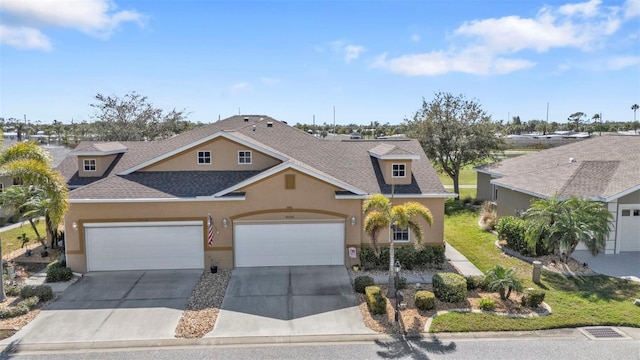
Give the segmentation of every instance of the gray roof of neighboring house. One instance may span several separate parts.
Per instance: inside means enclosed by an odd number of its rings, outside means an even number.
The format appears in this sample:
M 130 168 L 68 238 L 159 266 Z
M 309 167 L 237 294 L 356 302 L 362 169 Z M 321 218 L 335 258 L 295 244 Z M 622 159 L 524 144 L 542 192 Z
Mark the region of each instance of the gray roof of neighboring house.
M 632 191 L 640 190 L 640 137 L 611 135 L 593 138 L 504 160 L 500 162 L 475 168 L 480 172 L 491 174 L 496 178 L 492 183 L 511 189 L 551 198 L 555 194 L 564 197 L 574 195 L 605 200 L 616 198 Z
M 386 148 L 397 154 L 416 154 L 420 158 L 412 161 L 412 183 L 408 185 L 395 185 L 395 192 L 399 194 L 438 194 L 443 196 L 447 193 L 418 142 L 414 140 L 325 141 L 267 116 L 259 115 L 238 115 L 201 127 L 166 140 L 147 142 L 120 142 L 127 149 L 107 171 L 102 178 L 78 178 L 77 156 L 69 156 L 58 168 L 72 186 L 87 185 L 70 192 L 70 198 L 153 198 L 202 196 L 203 192 L 209 195 L 251 178 L 260 172 L 194 172 L 134 172 L 128 175 L 117 174 L 223 131 L 227 134 L 257 147 L 284 157 L 291 163 L 331 180 L 348 185 L 368 193 L 390 193 L 391 189 L 384 182 L 376 159 L 372 158 L 368 151 L 387 143 Z M 95 148 L 93 143 L 81 143 L 75 151 Z M 218 183 L 203 187 L 200 182 L 214 182 Z M 193 190 L 183 189 L 188 182 Z M 93 182 L 90 186 L 81 182 Z

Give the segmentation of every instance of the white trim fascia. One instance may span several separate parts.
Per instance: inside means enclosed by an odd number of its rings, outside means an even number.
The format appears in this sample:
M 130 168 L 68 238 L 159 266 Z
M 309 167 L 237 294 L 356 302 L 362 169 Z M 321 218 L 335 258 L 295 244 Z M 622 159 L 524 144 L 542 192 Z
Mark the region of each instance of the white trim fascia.
M 217 201 L 242 201 L 246 200 L 246 196 L 239 196 L 235 197 L 207 197 L 185 198 L 137 198 L 115 199 L 69 199 L 69 203 L 83 204 L 104 203 L 145 203 L 176 202 L 194 202 Z
M 397 154 L 381 155 L 373 153 L 369 150 L 369 155 L 375 158 L 383 160 L 419 160 L 420 156 L 419 155 L 411 154 Z
M 611 201 L 616 200 L 627 195 L 636 191 L 640 190 L 640 185 L 638 185 L 633 187 L 632 187 L 605 199 L 606 202 L 610 202 Z
M 219 197 L 251 184 L 285 170 L 292 169 L 323 181 L 359 195 L 366 195 L 366 192 L 349 185 L 338 180 L 335 180 L 323 175 L 289 162 L 285 162 L 269 169 L 257 175 L 213 195 L 215 197 Z
M 76 156 L 104 156 L 118 154 L 127 152 L 127 149 L 118 149 L 120 150 L 99 151 L 73 151 L 69 153 L 69 155 Z
M 476 171 L 477 172 L 493 176 L 495 176 L 495 178 L 501 178 L 505 176 L 504 174 L 494 172 L 490 171 L 473 168 L 472 170 Z
M 145 227 L 168 226 L 203 226 L 203 221 L 153 221 L 147 222 L 133 221 L 131 222 L 95 222 L 83 223 L 83 227 L 88 228 L 100 228 L 123 227 Z
M 456 198 L 458 195 L 454 193 L 426 193 L 422 194 L 394 194 L 393 197 L 402 199 L 411 198 Z M 366 194 L 362 195 L 335 195 L 335 199 L 341 200 L 362 199 L 367 199 L 371 197 L 371 194 Z M 391 194 L 381 194 L 384 196 L 390 198 L 392 197 Z
M 161 155 L 118 173 L 117 175 L 127 175 L 148 166 L 185 151 L 217 138 L 222 137 L 228 140 L 236 142 L 249 148 L 273 157 L 284 162 L 289 159 L 282 155 L 263 148 L 247 141 L 236 137 L 224 131 L 220 131 L 211 135 Z

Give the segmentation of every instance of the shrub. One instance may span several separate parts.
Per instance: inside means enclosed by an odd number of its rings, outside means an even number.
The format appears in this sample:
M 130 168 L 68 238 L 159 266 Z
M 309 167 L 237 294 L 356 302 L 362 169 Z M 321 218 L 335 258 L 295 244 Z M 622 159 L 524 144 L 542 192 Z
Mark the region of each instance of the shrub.
M 51 269 L 52 268 L 58 268 L 64 266 L 57 260 L 55 260 L 51 262 L 47 265 L 47 270 Z
M 446 260 L 444 246 L 440 245 L 427 245 L 418 248 L 411 246 L 401 246 L 394 249 L 395 253 L 394 258 L 401 264 L 403 269 L 410 270 L 417 268 L 431 268 L 435 267 L 440 268 Z M 379 256 L 376 256 L 374 249 L 370 245 L 360 249 L 360 262 L 363 270 L 380 270 L 384 271 L 389 269 L 389 247 L 381 247 L 379 250 Z
M 522 284 L 515 274 L 515 268 L 507 269 L 498 264 L 493 268 L 487 271 L 486 280 L 488 289 L 492 291 L 497 291 L 502 299 L 504 300 L 509 298 L 512 291 L 521 292 L 522 290 Z
M 470 290 L 481 289 L 485 287 L 485 276 L 483 275 L 472 275 L 466 277 L 467 285 L 467 289 Z
M 73 273 L 71 269 L 60 265 L 47 268 L 46 277 L 45 281 L 49 283 L 52 282 L 70 281 L 73 277 Z M 58 263 L 57 260 L 52 263 Z
M 5 285 L 4 290 L 5 288 L 5 294 L 8 296 L 20 296 L 22 287 L 22 285 Z
M 366 287 L 374 285 L 374 280 L 372 277 L 368 276 L 359 276 L 355 278 L 354 283 L 354 287 L 356 292 L 364 294 L 365 292 Z
M 432 281 L 433 291 L 436 297 L 442 301 L 449 302 L 457 302 L 464 301 L 467 296 L 467 286 L 466 279 L 461 275 L 454 273 L 448 273 L 438 273 L 432 277 Z
M 424 291 L 417 291 L 415 294 L 415 305 L 417 309 L 422 310 L 430 310 L 434 308 L 435 304 L 435 295 L 431 292 L 422 290 Z
M 538 241 L 534 249 L 532 249 L 525 239 L 526 225 L 526 220 L 510 216 L 501 217 L 496 227 L 498 234 L 498 239 L 502 241 L 506 241 L 507 247 L 525 256 L 541 256 L 549 254 L 549 251 L 541 240 Z
M 37 296 L 33 296 L 21 301 L 15 306 L 2 309 L 0 309 L 0 319 L 4 319 L 24 315 L 30 310 L 36 307 L 40 300 Z
M 545 291 L 537 289 L 532 289 L 526 291 L 521 300 L 522 305 L 532 308 L 537 308 L 544 300 L 546 294 Z
M 365 290 L 366 298 L 369 310 L 373 314 L 386 314 L 386 297 L 382 294 L 381 289 L 377 286 L 368 286 Z
M 20 296 L 25 299 L 29 298 L 33 296 L 37 296 L 41 301 L 47 301 L 53 299 L 53 294 L 52 290 L 50 286 L 42 285 L 32 286 L 34 285 L 26 285 L 21 290 Z
M 483 298 L 481 299 L 480 299 L 478 304 L 481 310 L 488 311 L 493 311 L 495 308 L 496 304 L 494 300 L 493 299 Z

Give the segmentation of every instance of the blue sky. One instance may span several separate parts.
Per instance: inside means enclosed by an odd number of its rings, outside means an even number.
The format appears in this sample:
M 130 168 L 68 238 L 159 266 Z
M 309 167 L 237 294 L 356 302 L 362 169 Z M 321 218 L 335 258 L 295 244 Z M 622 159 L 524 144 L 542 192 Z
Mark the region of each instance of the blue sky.
M 3 0 L 0 4 L 0 117 L 26 117 L 31 121 L 91 121 L 93 97 L 98 93 L 121 96 L 133 90 L 148 97 L 155 106 L 165 109 L 186 109 L 192 121 L 210 122 L 236 114 L 264 114 L 293 123 L 311 123 L 314 114 L 317 123 L 333 123 L 333 106 L 338 124 L 399 123 L 421 107 L 423 97 L 429 101 L 438 90 L 477 99 L 495 121 L 519 114 L 522 120 L 545 119 L 549 102 L 549 121 L 564 122 L 573 112 L 602 113 L 604 120 L 633 121 L 632 103 L 640 103 L 640 0 L 542 1 L 527 0 L 413 1 L 241 1 Z

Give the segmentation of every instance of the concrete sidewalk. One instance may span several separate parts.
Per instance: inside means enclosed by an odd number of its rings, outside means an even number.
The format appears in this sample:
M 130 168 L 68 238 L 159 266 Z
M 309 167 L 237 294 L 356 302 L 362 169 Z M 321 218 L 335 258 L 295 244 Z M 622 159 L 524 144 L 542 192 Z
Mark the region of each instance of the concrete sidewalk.
M 456 268 L 460 274 L 466 277 L 469 276 L 474 276 L 485 275 L 474 265 L 462 254 L 449 244 L 445 244 L 445 255 L 450 264 Z

